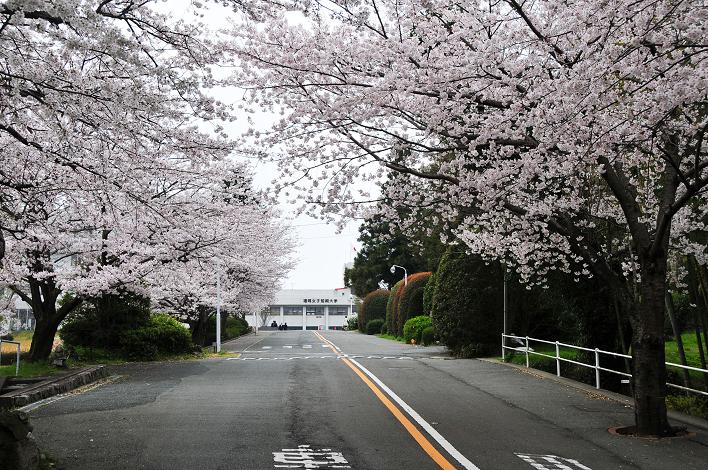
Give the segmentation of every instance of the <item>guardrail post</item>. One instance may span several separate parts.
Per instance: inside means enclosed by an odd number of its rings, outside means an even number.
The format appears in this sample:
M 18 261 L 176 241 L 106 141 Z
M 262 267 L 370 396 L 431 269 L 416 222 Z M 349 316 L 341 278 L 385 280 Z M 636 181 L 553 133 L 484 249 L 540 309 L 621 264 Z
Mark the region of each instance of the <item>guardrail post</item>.
M 559 343 L 557 340 L 555 343 L 556 352 L 556 356 L 557 376 L 561 378 L 561 369 L 559 351 Z
M 526 358 L 526 367 L 529 368 L 529 338 L 530 337 L 526 336 L 526 346 L 525 350 Z
M 20 352 L 21 348 L 20 344 L 17 344 L 16 361 L 16 374 L 14 375 L 18 376 L 19 374 L 20 355 Z
M 501 350 L 502 362 L 506 362 L 505 359 L 505 338 L 504 333 L 502 333 L 501 338 Z
M 600 374 L 599 353 L 599 349 L 595 347 L 595 366 L 596 384 L 596 388 L 600 390 Z

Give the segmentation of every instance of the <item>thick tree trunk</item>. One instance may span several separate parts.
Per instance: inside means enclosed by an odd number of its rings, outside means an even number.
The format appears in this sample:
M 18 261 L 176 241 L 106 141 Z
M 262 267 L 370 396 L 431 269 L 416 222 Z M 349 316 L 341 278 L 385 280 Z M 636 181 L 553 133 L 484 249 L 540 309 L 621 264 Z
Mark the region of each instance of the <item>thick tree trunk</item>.
M 191 322 L 192 330 L 192 340 L 195 345 L 205 346 L 206 339 L 206 335 L 207 323 L 209 315 L 208 311 L 200 308 L 197 319 Z
M 52 352 L 54 339 L 60 322 L 55 319 L 45 317 L 41 317 L 37 319 L 30 349 L 28 360 L 33 362 L 47 360 Z
M 666 394 L 666 373 L 663 329 L 664 323 L 666 279 L 666 263 L 664 259 L 646 266 L 642 266 L 639 303 L 635 307 L 632 316 L 633 335 L 632 339 L 633 369 L 633 386 L 635 405 L 636 434 L 648 436 L 668 436 L 672 432 L 668 422 L 665 400 Z

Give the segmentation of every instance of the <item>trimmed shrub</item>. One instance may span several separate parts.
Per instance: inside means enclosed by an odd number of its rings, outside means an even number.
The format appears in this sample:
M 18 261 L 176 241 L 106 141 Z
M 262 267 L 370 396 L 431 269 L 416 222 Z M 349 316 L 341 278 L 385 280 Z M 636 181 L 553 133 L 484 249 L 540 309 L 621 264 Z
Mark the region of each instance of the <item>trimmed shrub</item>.
M 347 329 L 350 330 L 354 330 L 358 329 L 359 323 L 359 317 L 357 316 L 352 316 L 347 319 Z
M 183 326 L 174 318 L 167 314 L 156 314 L 151 316 L 147 326 L 142 327 L 124 332 L 121 336 L 121 345 L 126 358 L 134 360 L 154 360 L 160 355 L 177 354 L 190 352 L 193 348 L 189 330 Z
M 478 256 L 465 254 L 460 247 L 455 246 L 448 249 L 438 268 L 432 302 L 433 308 L 432 314 L 433 324 L 438 337 L 455 355 L 467 357 L 479 356 L 497 352 L 503 320 L 503 269 L 499 263 L 487 263 Z
M 417 345 L 421 343 L 421 336 L 422 332 L 425 328 L 432 327 L 432 319 L 428 316 L 416 316 L 406 321 L 403 330 L 403 338 L 406 343 L 410 343 L 414 339 Z
M 430 315 L 433 310 L 433 297 L 436 280 L 436 274 L 432 273 L 427 282 L 424 289 L 423 300 L 423 310 L 424 314 Z
M 376 319 L 386 319 L 386 309 L 390 292 L 388 289 L 378 289 L 366 295 L 363 301 L 359 314 L 360 319 L 359 326 L 360 331 L 364 333 L 364 328 L 369 321 Z
M 395 284 L 391 290 L 388 299 L 386 307 L 386 317 L 385 321 L 387 325 L 387 331 L 391 334 L 395 335 L 396 329 L 395 324 L 396 318 L 395 320 L 398 302 L 398 295 L 404 282 L 405 281 L 401 280 Z
M 251 328 L 246 320 L 240 317 L 229 316 L 226 320 L 224 330 L 222 334 L 224 340 L 235 338 L 250 332 Z M 214 327 L 216 326 L 214 323 Z
M 399 297 L 396 313 L 396 335 L 399 336 L 403 335 L 404 325 L 408 319 L 430 313 L 423 310 L 423 300 L 424 290 L 432 273 L 430 272 L 423 272 L 413 274 L 408 277 L 408 282 L 400 288 L 398 295 Z
M 150 304 L 149 299 L 130 292 L 125 292 L 120 294 L 106 294 L 102 296 L 88 299 L 62 322 L 59 334 L 62 340 L 69 346 L 80 346 L 93 349 L 119 350 L 121 346 L 121 336 L 125 331 L 145 326 L 150 322 Z M 61 302 L 66 302 L 70 298 L 66 297 Z
M 434 327 L 432 325 L 428 327 L 427 327 L 422 330 L 421 337 L 421 342 L 424 346 L 428 346 L 434 343 L 434 339 L 435 333 Z
M 366 328 L 366 333 L 370 335 L 380 334 L 384 323 L 384 319 L 375 319 L 368 322 Z

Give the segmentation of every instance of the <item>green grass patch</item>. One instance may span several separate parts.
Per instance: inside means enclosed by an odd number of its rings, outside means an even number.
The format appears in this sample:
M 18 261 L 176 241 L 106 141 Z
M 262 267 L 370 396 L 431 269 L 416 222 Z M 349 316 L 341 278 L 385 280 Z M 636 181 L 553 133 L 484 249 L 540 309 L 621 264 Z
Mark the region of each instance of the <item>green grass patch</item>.
M 65 372 L 65 369 L 60 369 L 44 362 L 29 362 L 20 360 L 20 368 L 18 377 L 36 377 L 49 376 Z M 15 364 L 0 366 L 0 376 L 15 377 Z
M 376 334 L 377 337 L 394 341 L 403 342 L 404 342 L 403 338 L 388 334 Z
M 686 332 L 681 335 L 684 347 L 686 357 L 687 365 L 694 367 L 701 367 L 697 340 L 694 332 Z M 665 349 L 666 361 L 678 364 L 680 364 L 677 344 L 675 340 L 667 340 L 665 343 Z
M 555 358 L 556 352 L 555 345 L 541 343 L 539 344 L 530 344 L 530 347 L 535 350 L 529 352 L 529 363 L 531 367 L 547 370 L 552 368 L 555 373 Z M 526 359 L 525 352 L 521 351 L 510 352 L 508 349 L 505 355 L 506 361 L 517 364 L 526 365 Z M 572 360 L 579 362 L 583 362 L 579 355 L 580 351 L 569 348 L 559 347 L 559 354 L 561 358 Z M 553 356 L 552 358 L 541 356 L 533 352 Z M 562 362 L 561 365 L 566 364 Z

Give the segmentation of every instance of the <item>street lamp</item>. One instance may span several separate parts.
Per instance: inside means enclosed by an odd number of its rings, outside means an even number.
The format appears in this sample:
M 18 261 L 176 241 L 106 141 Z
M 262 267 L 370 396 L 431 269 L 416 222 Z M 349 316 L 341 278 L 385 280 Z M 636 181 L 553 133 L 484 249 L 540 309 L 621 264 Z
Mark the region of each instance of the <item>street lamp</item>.
M 404 285 L 407 285 L 407 270 L 403 267 L 395 264 L 391 266 L 390 271 L 393 275 L 395 272 L 396 268 L 402 269 L 404 272 Z

